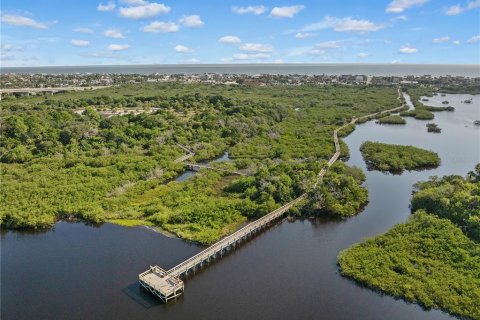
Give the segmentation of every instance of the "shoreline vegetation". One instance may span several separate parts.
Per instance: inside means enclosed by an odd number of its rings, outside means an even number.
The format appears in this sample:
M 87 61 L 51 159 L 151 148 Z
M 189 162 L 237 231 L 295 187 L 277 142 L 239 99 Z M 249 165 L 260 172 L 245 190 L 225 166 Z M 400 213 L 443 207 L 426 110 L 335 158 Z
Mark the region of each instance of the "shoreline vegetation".
M 421 97 L 431 97 L 437 94 L 436 90 L 430 87 L 407 87 L 404 89 L 410 96 L 415 109 L 407 111 L 401 112 L 399 116 L 409 117 L 413 117 L 418 120 L 433 120 L 435 116 L 434 117 L 434 112 L 439 112 L 443 111 L 452 112 L 456 109 L 452 106 L 437 107 L 425 105 L 423 102 L 428 102 L 430 99 Z M 468 93 L 471 89 L 467 88 L 464 91 Z M 442 90 L 443 88 L 439 89 Z
M 402 125 L 406 124 L 406 120 L 402 117 L 398 115 L 391 115 L 389 116 L 388 116 L 380 118 L 377 120 L 379 124 L 387 124 Z
M 315 188 L 308 192 L 307 202 L 302 209 L 303 214 L 307 216 L 327 216 L 339 218 L 346 218 L 357 214 L 362 211 L 364 207 L 368 204 L 368 190 L 364 184 L 366 177 L 363 171 L 357 167 L 351 167 L 342 162 L 337 162 L 330 167 L 319 185 Z
M 465 177 L 458 176 L 432 177 L 429 181 L 416 183 L 412 200 L 413 215 L 407 222 L 395 226 L 384 234 L 368 239 L 341 252 L 338 257 L 338 263 L 342 275 L 375 290 L 422 305 L 426 309 L 437 308 L 462 318 L 480 319 L 480 272 L 480 178 L 480 163 Z
M 441 129 L 437 124 L 433 123 L 428 123 L 426 124 L 427 130 L 428 132 L 437 133 L 441 133 Z
M 91 92 L 76 92 L 46 97 L 23 97 L 6 101 L 2 114 L 5 120 L 5 135 L 1 141 L 3 185 L 0 195 L 2 202 L 0 214 L 2 226 L 8 228 L 44 228 L 67 216 L 92 222 L 113 221 L 127 226 L 145 221 L 185 239 L 205 244 L 214 242 L 248 220 L 257 218 L 298 196 L 313 184 L 324 160 L 329 159 L 335 150 L 331 136 L 333 129 L 349 122 L 352 116 L 359 117 L 398 107 L 397 88 L 328 86 L 319 91 L 315 86 L 289 87 L 272 86 L 268 87 L 170 84 L 144 84 L 102 89 Z M 182 143 L 195 151 L 195 161 L 213 158 L 227 150 L 234 160 L 230 165 L 236 170 L 246 168 L 253 176 L 239 177 L 202 169 L 194 177 L 182 182 L 172 181 L 185 167 L 173 160 L 185 153 L 175 143 Z M 111 117 L 103 116 L 100 110 L 114 107 L 132 107 L 145 112 Z M 348 147 L 340 140 L 341 157 L 348 157 Z M 340 136 L 346 135 L 355 128 L 351 124 Z M 84 108 L 81 115 L 72 111 Z M 339 105 L 338 96 L 344 101 Z
M 360 146 L 360 150 L 369 170 L 378 170 L 384 172 L 397 173 L 401 173 L 405 170 L 418 170 L 434 168 L 439 166 L 441 161 L 437 153 L 427 150 L 411 146 L 398 145 L 367 141 Z

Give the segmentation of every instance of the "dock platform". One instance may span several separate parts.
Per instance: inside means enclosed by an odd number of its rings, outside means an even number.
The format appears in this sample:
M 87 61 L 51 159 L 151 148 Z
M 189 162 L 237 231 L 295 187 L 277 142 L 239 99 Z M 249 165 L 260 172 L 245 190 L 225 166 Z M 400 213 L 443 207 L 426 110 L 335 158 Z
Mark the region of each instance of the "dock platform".
M 157 266 L 151 266 L 148 270 L 144 272 L 139 275 L 139 281 L 142 286 L 143 287 L 150 292 L 160 298 L 163 302 L 167 303 L 169 300 L 174 299 L 182 294 L 184 290 L 184 284 L 182 280 L 175 276 L 167 273 L 165 270 Z

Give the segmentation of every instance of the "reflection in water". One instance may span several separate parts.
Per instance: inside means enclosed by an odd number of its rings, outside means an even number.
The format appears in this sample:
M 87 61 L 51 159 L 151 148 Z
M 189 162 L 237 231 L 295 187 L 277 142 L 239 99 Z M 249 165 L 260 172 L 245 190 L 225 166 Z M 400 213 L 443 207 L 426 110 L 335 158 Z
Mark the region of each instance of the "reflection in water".
M 156 233 L 144 228 L 126 228 L 109 224 L 94 228 L 79 224 L 60 222 L 50 232 L 38 234 L 4 232 L 1 236 L 1 283 L 2 319 L 246 319 L 423 319 L 440 320 L 453 318 L 437 310 L 425 311 L 419 306 L 376 293 L 340 276 L 335 259 L 340 251 L 365 238 L 384 232 L 397 223 L 404 222 L 410 215 L 408 207 L 413 183 L 433 175 L 466 174 L 480 159 L 480 129 L 471 125 L 473 119 L 479 118 L 480 100 L 477 95 L 471 105 L 459 103 L 465 96 L 447 96 L 456 111 L 436 113 L 435 121 L 443 129 L 441 134 L 434 135 L 427 132 L 424 121 L 408 118 L 405 126 L 382 126 L 369 122 L 358 126 L 355 132 L 345 139 L 351 151 L 350 164 L 366 168 L 358 149 L 361 143 L 368 140 L 390 143 L 408 144 L 437 151 L 442 159 L 441 166 L 433 170 L 417 172 L 406 172 L 399 177 L 375 171 L 366 172 L 370 201 L 364 212 L 348 220 L 307 219 L 278 224 L 186 281 L 185 294 L 176 303 L 164 306 L 136 284 L 138 274 L 152 264 L 169 268 L 199 252 L 202 247 Z

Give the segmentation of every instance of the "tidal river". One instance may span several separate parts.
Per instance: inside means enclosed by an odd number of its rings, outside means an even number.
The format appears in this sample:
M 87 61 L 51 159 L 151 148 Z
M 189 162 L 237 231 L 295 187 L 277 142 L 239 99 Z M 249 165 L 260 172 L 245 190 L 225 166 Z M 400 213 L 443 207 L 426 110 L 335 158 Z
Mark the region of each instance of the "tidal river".
M 458 174 L 464 175 L 480 161 L 480 127 L 472 125 L 474 120 L 480 119 L 480 96 L 475 96 L 471 104 L 459 102 L 470 97 L 466 95 L 449 95 L 431 98 L 428 104 L 441 105 L 441 100 L 448 100 L 457 111 L 436 113 L 434 121 L 443 129 L 441 134 L 427 133 L 425 122 L 408 117 L 406 126 L 380 125 L 370 122 L 361 125 L 344 141 L 349 145 L 351 156 L 348 163 L 367 170 L 359 152 L 359 145 L 366 140 L 413 145 L 438 152 L 442 160 L 441 166 L 433 170 L 392 175 L 373 171 L 367 172 L 367 184 L 370 194 L 370 202 L 365 211 L 352 218 L 342 221 L 320 219 L 310 220 L 283 221 L 186 281 L 185 294 L 175 303 L 164 305 L 140 288 L 136 276 L 150 265 L 157 264 L 168 269 L 199 251 L 201 247 L 142 228 L 125 228 L 110 224 L 94 227 L 78 223 L 58 222 L 53 230 L 37 233 L 1 232 L 1 318 L 6 320 L 39 319 L 305 319 L 423 319 L 441 320 L 453 318 L 438 310 L 425 311 L 419 306 L 376 293 L 340 276 L 335 259 L 340 251 L 363 239 L 386 231 L 395 224 L 406 221 L 409 216 L 409 203 L 413 184 L 432 175 Z

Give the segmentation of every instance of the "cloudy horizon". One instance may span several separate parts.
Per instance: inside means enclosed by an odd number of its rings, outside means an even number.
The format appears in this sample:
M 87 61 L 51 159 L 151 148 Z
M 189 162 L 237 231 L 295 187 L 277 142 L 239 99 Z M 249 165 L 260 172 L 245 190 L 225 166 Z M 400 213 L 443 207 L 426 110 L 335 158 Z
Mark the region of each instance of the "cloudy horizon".
M 192 1 L 160 2 L 142 0 L 94 1 L 88 0 L 77 3 L 66 3 L 60 0 L 36 1 L 22 1 L 4 0 L 0 15 L 1 25 L 1 67 L 83 65 L 169 64 L 291 63 L 404 63 L 435 64 L 480 64 L 480 32 L 478 23 L 480 0 L 459 1 L 395 0 L 360 3 L 348 0 L 320 5 L 312 0 L 286 4 L 278 1 L 260 1 L 256 2 L 230 1 L 204 4 Z

